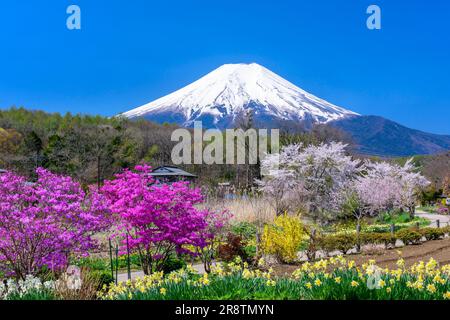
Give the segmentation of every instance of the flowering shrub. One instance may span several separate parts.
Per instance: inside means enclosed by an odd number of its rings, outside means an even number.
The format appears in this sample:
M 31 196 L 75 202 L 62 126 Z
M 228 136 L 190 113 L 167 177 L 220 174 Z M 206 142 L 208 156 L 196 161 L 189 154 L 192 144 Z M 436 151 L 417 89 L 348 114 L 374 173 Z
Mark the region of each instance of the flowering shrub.
M 280 261 L 289 263 L 296 261 L 299 248 L 302 242 L 307 236 L 300 218 L 296 216 L 289 216 L 285 214 L 275 218 L 273 225 L 266 225 L 263 233 L 261 246 L 264 253 L 269 254 L 275 254 Z
M 30 275 L 27 275 L 24 280 L 21 279 L 17 281 L 11 278 L 4 282 L 0 282 L 0 300 L 19 300 L 21 299 L 38 300 L 55 299 L 54 291 L 56 287 L 56 282 L 50 281 L 42 282 L 40 279 Z
M 0 270 L 9 275 L 24 279 L 26 275 L 37 275 L 44 268 L 56 271 L 63 269 L 67 265 L 70 255 L 87 255 L 89 250 L 95 247 L 96 243 L 91 236 L 95 233 L 105 229 L 108 221 L 105 217 L 103 209 L 97 197 L 89 197 L 83 190 L 80 185 L 69 177 L 58 176 L 43 169 L 37 169 L 37 181 L 32 184 L 26 182 L 25 178 L 10 172 L 0 175 Z
M 439 214 L 444 215 L 448 215 L 449 213 L 449 208 L 444 206 L 442 206 L 438 208 L 436 212 Z
M 435 300 L 450 299 L 450 265 L 446 265 L 439 268 L 435 260 L 431 259 L 426 263 L 422 261 L 415 264 L 408 269 L 402 260 L 397 261 L 398 268 L 390 270 L 376 266 L 372 260 L 358 268 L 353 261 L 347 261 L 340 256 L 327 260 L 323 260 L 313 263 L 305 263 L 289 277 L 275 277 L 272 270 L 264 271 L 258 269 L 252 270 L 244 263 L 216 264 L 212 269 L 211 273 L 202 275 L 198 274 L 191 268 L 171 273 L 166 276 L 162 273 L 158 273 L 139 279 L 105 287 L 98 295 L 103 299 L 169 300 L 214 299 L 242 300 L 247 299 L 372 299 L 376 300 L 393 299 L 403 300 L 408 299 L 418 299 Z
M 147 275 L 156 270 L 160 270 L 164 262 L 175 252 L 180 253 L 195 254 L 193 248 L 206 246 L 208 239 L 215 235 L 208 233 L 208 217 L 210 213 L 206 210 L 199 210 L 194 206 L 204 201 L 199 189 L 192 189 L 187 182 L 177 182 L 170 184 L 154 184 L 154 180 L 150 174 L 150 166 L 135 166 L 135 171 L 126 170 L 122 173 L 116 175 L 114 180 L 106 181 L 100 192 L 117 222 L 118 234 L 122 239 L 121 253 L 126 253 L 127 240 L 131 251 L 139 254 L 143 270 Z

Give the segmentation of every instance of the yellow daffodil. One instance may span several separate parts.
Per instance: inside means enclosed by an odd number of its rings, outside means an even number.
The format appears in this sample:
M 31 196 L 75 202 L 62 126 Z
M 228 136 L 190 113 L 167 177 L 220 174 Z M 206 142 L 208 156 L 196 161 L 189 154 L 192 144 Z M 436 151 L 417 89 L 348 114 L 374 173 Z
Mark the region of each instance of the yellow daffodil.
M 260 258 L 258 261 L 258 267 L 263 267 L 265 265 L 265 261 L 264 258 Z
M 277 283 L 273 280 L 269 280 L 271 279 L 267 280 L 266 285 L 269 286 L 275 286 L 276 284 Z
M 398 267 L 402 268 L 403 267 L 405 266 L 405 261 L 403 259 L 399 259 L 396 263 Z
M 248 279 L 252 277 L 252 272 L 247 269 L 244 269 L 242 273 L 242 275 L 244 279 Z
M 436 292 L 436 288 L 434 284 L 431 284 L 427 285 L 427 291 L 431 293 L 435 293 Z

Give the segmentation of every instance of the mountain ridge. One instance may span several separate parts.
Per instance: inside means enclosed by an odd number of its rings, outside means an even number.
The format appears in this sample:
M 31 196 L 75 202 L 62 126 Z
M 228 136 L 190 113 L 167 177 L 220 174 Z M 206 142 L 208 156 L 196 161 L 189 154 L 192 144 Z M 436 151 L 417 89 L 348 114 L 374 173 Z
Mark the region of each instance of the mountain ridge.
M 161 119 L 172 120 L 184 126 L 192 126 L 194 121 L 203 121 L 205 127 L 225 128 L 233 124 L 239 114 L 249 109 L 253 111 L 255 117 L 260 119 L 273 118 L 290 121 L 300 121 L 309 120 L 313 122 L 323 123 L 358 114 L 354 112 L 332 104 L 307 92 L 262 66 L 255 63 L 249 64 L 225 64 L 190 84 L 174 92 L 149 103 L 121 114 L 128 118 L 142 117 L 160 122 Z
M 364 116 L 352 117 L 331 122 L 329 124 L 349 134 L 356 145 L 355 150 L 360 153 L 368 155 L 381 156 L 399 156 L 426 155 L 442 153 L 450 150 L 450 135 L 443 135 L 424 132 L 416 129 L 409 128 L 391 120 L 375 115 L 362 115 Z
M 450 136 L 429 133 L 409 128 L 379 116 L 365 116 L 330 103 L 307 92 L 259 64 L 225 64 L 186 86 L 176 91 L 142 106 L 120 114 L 129 119 L 141 118 L 160 123 L 173 123 L 186 127 L 192 127 L 195 121 L 201 121 L 204 128 L 215 128 L 222 129 L 235 127 L 240 116 L 251 110 L 254 123 L 264 128 L 276 128 L 281 122 L 301 123 L 304 128 L 310 128 L 315 124 L 324 124 L 333 126 L 349 134 L 356 144 L 356 151 L 364 154 L 382 156 L 408 156 L 418 154 L 434 154 L 450 150 Z

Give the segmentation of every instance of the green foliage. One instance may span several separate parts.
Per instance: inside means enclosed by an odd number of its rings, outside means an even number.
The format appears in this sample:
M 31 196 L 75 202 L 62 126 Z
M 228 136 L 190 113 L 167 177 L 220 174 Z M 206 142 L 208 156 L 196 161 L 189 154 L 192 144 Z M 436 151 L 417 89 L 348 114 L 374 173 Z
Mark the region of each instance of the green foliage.
M 321 246 L 320 244 L 321 249 L 327 252 L 331 252 L 337 250 L 341 252 L 342 254 L 346 254 L 349 250 L 355 247 L 357 243 L 357 238 L 355 234 L 341 234 L 337 235 L 332 235 L 325 237 L 321 240 Z
M 445 229 L 441 228 L 442 229 L 436 228 L 422 228 L 424 229 L 420 229 L 419 232 L 422 236 L 426 238 L 427 241 L 432 240 L 437 240 L 441 238 L 445 235 L 446 231 Z
M 400 240 L 406 245 L 411 244 L 419 244 L 422 237 L 422 235 L 419 231 L 411 229 L 403 229 L 395 233 L 395 237 Z
M 391 214 L 387 213 L 381 214 L 379 217 L 379 221 L 383 223 L 390 224 L 394 223 L 395 224 L 407 223 L 413 221 L 410 216 L 409 213 L 402 212 L 402 213 Z
M 109 285 L 114 282 L 114 279 L 112 275 L 110 269 L 109 271 L 105 270 L 94 270 L 89 272 L 90 277 L 91 275 L 92 280 L 98 283 L 99 285 L 99 290 L 105 286 Z
M 246 222 L 239 222 L 232 225 L 231 224 L 230 230 L 232 233 L 237 235 L 241 237 L 245 240 L 250 240 L 255 239 L 255 236 L 257 232 L 257 228 L 254 223 Z
M 164 273 L 170 273 L 170 272 L 185 268 L 187 265 L 185 261 L 181 258 L 179 258 L 174 255 L 172 255 L 165 261 L 161 268 Z
M 339 251 L 344 254 L 353 248 L 359 245 L 376 244 L 382 244 L 387 248 L 394 245 L 397 240 L 401 240 L 406 245 L 412 245 L 419 244 L 423 236 L 427 240 L 437 240 L 443 238 L 445 234 L 450 233 L 450 226 L 443 228 L 431 228 L 431 227 L 420 229 L 402 229 L 394 233 L 394 236 L 389 232 L 363 232 L 358 235 L 356 233 L 338 234 L 327 235 L 320 237 L 318 241 L 319 243 L 314 250 L 323 250 L 326 252 Z
M 359 242 L 361 245 L 366 244 L 383 244 L 386 248 L 391 245 L 394 245 L 396 240 L 395 236 L 392 236 L 392 234 L 388 232 L 384 233 L 361 233 L 359 237 Z
M 92 257 L 85 258 L 77 259 L 71 263 L 80 267 L 84 267 L 90 270 L 95 271 L 109 271 L 110 273 L 111 268 L 110 263 L 110 259 L 105 257 L 106 258 Z M 132 253 L 134 254 L 130 254 L 130 269 L 140 269 L 141 265 L 140 258 L 137 253 Z M 127 269 L 127 255 L 122 255 L 118 257 L 118 267 L 121 271 Z M 115 267 L 115 259 L 113 263 Z
M 21 294 L 13 294 L 9 296 L 8 296 L 7 300 L 22 300 L 26 301 L 37 300 L 41 301 L 50 300 L 56 300 L 58 299 L 54 292 L 50 290 L 35 290 L 28 292 L 25 294 L 19 295 Z

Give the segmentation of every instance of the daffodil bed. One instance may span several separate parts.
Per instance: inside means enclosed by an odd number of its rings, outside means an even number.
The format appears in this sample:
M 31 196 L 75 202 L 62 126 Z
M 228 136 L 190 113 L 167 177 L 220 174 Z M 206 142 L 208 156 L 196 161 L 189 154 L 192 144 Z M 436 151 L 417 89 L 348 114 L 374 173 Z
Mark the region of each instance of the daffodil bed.
M 130 281 L 104 288 L 99 294 L 101 299 L 165 300 L 216 299 L 242 300 L 247 299 L 361 299 L 380 300 L 393 299 L 397 300 L 418 299 L 429 300 L 450 299 L 450 264 L 439 267 L 436 261 L 431 259 L 427 262 L 418 262 L 409 268 L 405 267 L 403 260 L 397 260 L 397 269 L 389 270 L 378 267 L 372 260 L 358 268 L 353 261 L 346 261 L 342 256 L 312 263 L 305 263 L 289 277 L 274 277 L 272 269 L 259 268 L 251 270 L 246 263 L 237 262 L 216 265 L 210 274 L 199 275 L 191 267 L 165 275 L 156 273 L 134 281 Z

